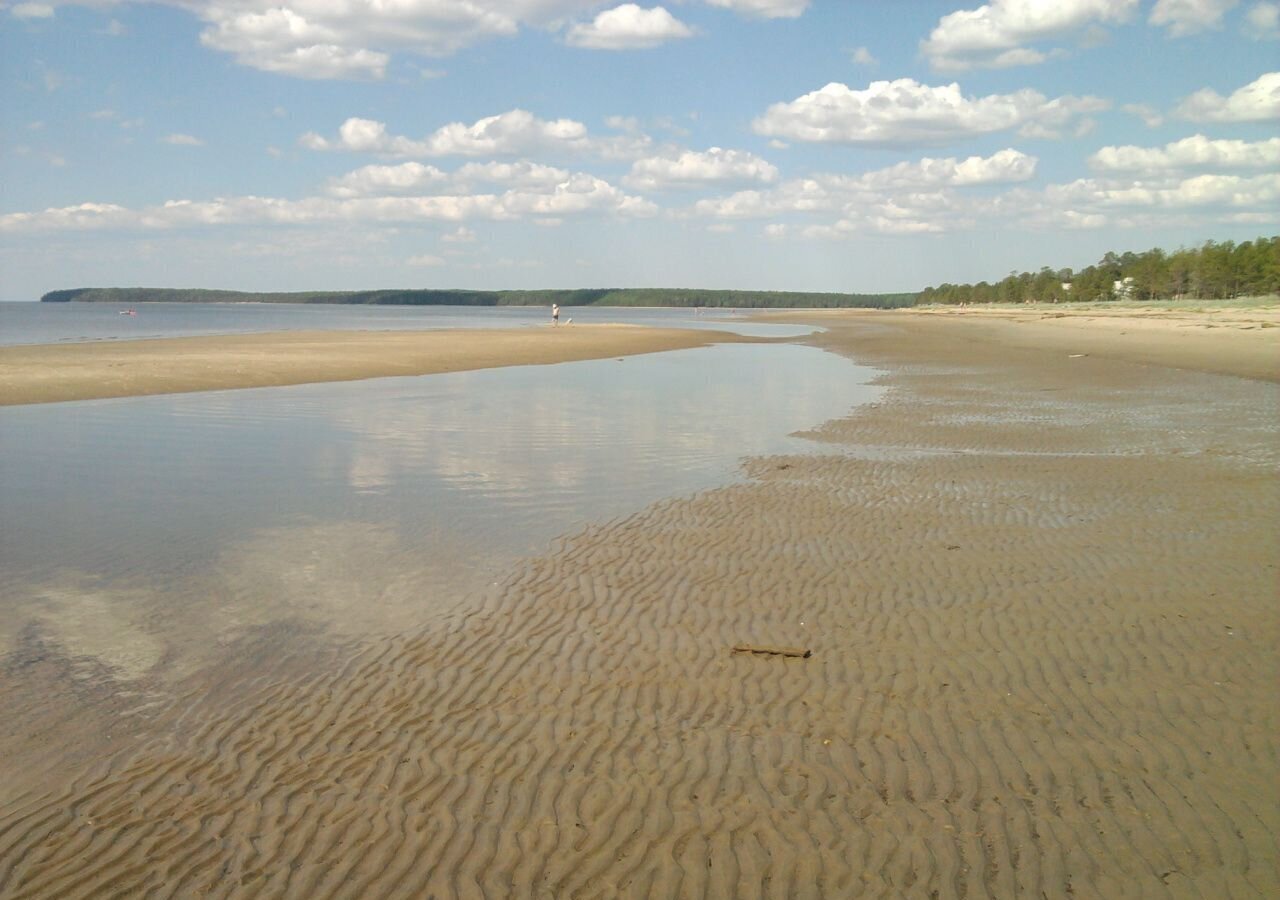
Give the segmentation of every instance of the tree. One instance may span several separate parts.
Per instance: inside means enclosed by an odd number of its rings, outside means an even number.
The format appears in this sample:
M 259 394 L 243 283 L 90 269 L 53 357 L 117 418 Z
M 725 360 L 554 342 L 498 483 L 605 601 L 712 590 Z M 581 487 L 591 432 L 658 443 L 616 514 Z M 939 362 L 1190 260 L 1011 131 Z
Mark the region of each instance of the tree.
M 1075 273 L 1069 268 L 1055 270 L 1044 266 L 1036 273 L 1013 271 L 994 285 L 982 281 L 975 285 L 945 284 L 936 289 L 928 288 L 919 297 L 931 297 L 933 302 L 1021 302 L 1034 299 L 1039 302 L 1116 300 L 1115 282 L 1129 282 L 1122 294 L 1145 300 L 1188 297 L 1212 299 L 1280 293 L 1280 235 L 1241 243 L 1208 241 L 1196 248 L 1181 248 L 1169 255 L 1157 247 L 1141 253 L 1108 251 L 1097 264 Z
M 1137 299 L 1150 300 L 1160 296 L 1165 291 L 1167 280 L 1166 272 L 1167 268 L 1166 259 L 1163 249 L 1155 248 L 1134 258 L 1126 268 L 1123 277 L 1133 277 L 1132 289 Z
M 1173 299 L 1179 299 L 1188 295 L 1192 289 L 1197 261 L 1195 251 L 1181 249 L 1168 257 L 1166 264 L 1166 277 L 1164 292 L 1167 296 Z
M 1234 248 L 1233 242 L 1216 243 L 1208 240 L 1203 246 L 1199 254 L 1195 280 L 1198 296 L 1207 299 L 1221 299 L 1233 295 L 1234 281 L 1231 270 L 1231 259 Z
M 1031 297 L 1038 302 L 1058 302 L 1062 296 L 1061 280 L 1056 272 L 1046 266 L 1041 268 L 1040 272 L 1035 275 L 1031 285 Z

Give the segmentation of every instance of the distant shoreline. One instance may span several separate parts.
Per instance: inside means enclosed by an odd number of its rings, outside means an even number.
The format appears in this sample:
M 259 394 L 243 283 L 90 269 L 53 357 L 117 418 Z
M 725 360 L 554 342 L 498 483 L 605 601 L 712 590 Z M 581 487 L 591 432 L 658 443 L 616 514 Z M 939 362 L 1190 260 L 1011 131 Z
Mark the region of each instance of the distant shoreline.
M 497 306 L 580 306 L 686 308 L 898 308 L 915 304 L 916 292 L 866 294 L 782 291 L 747 291 L 669 288 L 607 288 L 487 291 L 481 290 L 428 289 L 286 292 L 250 292 L 202 289 L 118 287 L 114 288 L 83 288 L 49 291 L 40 298 L 41 303 L 84 302 L 127 306 L 150 302 L 191 303 L 265 303 L 492 307 Z

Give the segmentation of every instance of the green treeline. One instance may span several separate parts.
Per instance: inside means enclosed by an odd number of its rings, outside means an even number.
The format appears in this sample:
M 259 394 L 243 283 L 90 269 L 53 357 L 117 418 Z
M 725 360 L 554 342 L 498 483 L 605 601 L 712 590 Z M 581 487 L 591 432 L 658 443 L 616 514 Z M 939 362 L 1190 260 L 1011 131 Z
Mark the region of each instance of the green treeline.
M 468 290 L 430 289 L 290 292 L 245 292 L 218 290 L 156 288 L 85 288 L 51 291 L 40 298 L 44 302 L 100 302 L 127 305 L 144 302 L 259 303 L 300 303 L 483 306 L 560 306 L 760 308 L 826 308 L 849 307 L 896 308 L 922 304 L 998 303 L 1179 299 L 1215 300 L 1280 293 L 1280 235 L 1239 243 L 1206 241 L 1203 245 L 1168 253 L 1158 247 L 1141 253 L 1108 251 L 1099 262 L 1082 270 L 1041 268 L 1038 272 L 1014 272 L 996 283 L 942 284 L 917 293 L 880 293 L 876 294 L 684 289 Z
M 902 307 L 914 304 L 916 293 L 869 294 L 672 289 L 608 289 L 487 291 L 430 289 L 273 293 L 261 293 L 215 290 L 152 288 L 84 288 L 52 291 L 42 296 L 42 302 L 100 302 L 127 305 L 145 302 L 258 303 L 300 303 L 489 306 L 523 305 L 550 306 L 553 302 L 565 307 L 584 306 L 763 308 Z
M 1239 243 L 1209 241 L 1198 247 L 1168 253 L 1157 247 L 1142 253 L 1108 253 L 1096 264 L 1082 270 L 1042 268 L 1038 273 L 1013 273 L 995 284 L 983 281 L 976 284 L 945 284 L 927 288 L 917 296 L 920 304 L 1096 301 L 1100 300 L 1219 299 L 1280 293 L 1280 236 Z

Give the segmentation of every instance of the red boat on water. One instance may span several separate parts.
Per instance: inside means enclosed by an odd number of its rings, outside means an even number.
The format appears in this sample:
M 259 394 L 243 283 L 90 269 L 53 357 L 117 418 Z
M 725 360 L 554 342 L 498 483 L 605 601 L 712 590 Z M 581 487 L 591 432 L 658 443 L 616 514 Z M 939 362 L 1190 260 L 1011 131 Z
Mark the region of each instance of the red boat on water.
M 119 313 L 120 315 L 135 316 L 137 315 L 137 311 L 131 308 L 130 309 L 120 310 Z

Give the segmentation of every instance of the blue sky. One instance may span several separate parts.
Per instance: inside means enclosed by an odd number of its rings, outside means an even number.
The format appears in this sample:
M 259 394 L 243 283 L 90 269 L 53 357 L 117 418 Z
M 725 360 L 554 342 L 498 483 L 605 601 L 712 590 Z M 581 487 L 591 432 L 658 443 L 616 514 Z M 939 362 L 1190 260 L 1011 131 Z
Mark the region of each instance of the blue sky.
M 423 287 L 509 288 L 643 286 L 854 291 L 914 290 L 943 281 L 995 280 L 1014 270 L 1089 265 L 1105 252 L 1276 234 L 1280 207 L 1280 0 L 993 0 L 989 4 L 836 0 L 666 0 L 662 4 L 585 0 L 161 0 L 153 3 L 36 1 L 0 4 L 0 299 L 31 299 L 55 287 L 136 285 L 281 290 Z

